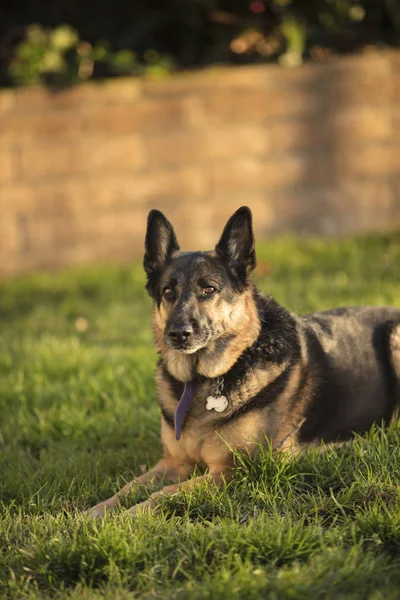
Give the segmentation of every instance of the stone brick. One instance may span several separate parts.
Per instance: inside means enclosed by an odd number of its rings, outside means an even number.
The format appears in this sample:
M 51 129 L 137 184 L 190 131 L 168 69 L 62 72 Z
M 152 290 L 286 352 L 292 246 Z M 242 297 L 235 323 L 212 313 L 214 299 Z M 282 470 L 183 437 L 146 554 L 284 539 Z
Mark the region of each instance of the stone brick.
M 387 182 L 380 182 L 373 179 L 367 179 L 360 181 L 342 178 L 333 185 L 308 185 L 298 189 L 284 192 L 280 191 L 273 196 L 274 210 L 274 219 L 271 233 L 277 233 L 291 231 L 303 234 L 333 235 L 338 236 L 358 233 L 362 231 L 367 232 L 379 231 L 392 229 L 399 225 L 399 221 L 394 221 L 393 196 L 393 191 Z
M 267 154 L 271 147 L 271 139 L 268 130 L 258 125 L 249 124 L 239 125 L 233 124 L 232 126 L 207 129 L 204 133 L 207 156 L 213 160 L 215 160 L 243 155 L 258 156 L 262 156 Z
M 344 57 L 325 63 L 309 63 L 295 69 L 284 69 L 277 65 L 256 65 L 236 67 L 216 67 L 199 72 L 178 74 L 173 77 L 162 80 L 144 80 L 143 85 L 143 92 L 146 97 L 177 97 L 188 92 L 204 93 L 222 90 L 231 92 L 237 90 L 279 90 L 279 92 L 292 90 L 294 92 L 318 87 L 322 89 L 334 79 L 360 86 L 367 84 L 368 89 L 370 83 L 387 79 L 391 77 L 392 63 L 391 55 L 377 53 L 368 56 L 358 57 Z
M 369 76 L 360 80 L 346 79 L 328 79 L 326 72 L 322 79 L 315 78 L 306 85 L 294 81 L 283 89 L 276 87 L 261 89 L 251 89 L 241 88 L 228 90 L 223 88 L 219 88 L 206 93 L 204 99 L 208 119 L 213 122 L 260 121 L 266 120 L 303 118 L 316 119 L 326 122 L 342 110 L 350 109 L 353 105 L 358 111 L 364 107 L 379 110 L 386 108 L 392 97 L 392 82 L 390 78 L 382 75 L 377 79 Z
M 30 112 L 48 110 L 71 109 L 88 108 L 101 104 L 107 105 L 112 104 L 128 103 L 137 100 L 141 94 L 141 81 L 133 78 L 122 78 L 107 81 L 93 82 L 81 84 L 68 89 L 52 91 L 48 89 L 39 87 L 30 89 L 24 89 L 20 91 L 16 97 L 16 108 L 22 111 L 26 111 Z
M 395 218 L 393 223 L 395 226 L 396 222 L 400 227 L 400 200 L 399 202 L 400 194 L 400 179 L 399 174 L 392 179 L 393 193 L 393 200 L 392 205 L 393 213 Z
M 148 137 L 148 144 L 150 161 L 150 165 L 155 167 L 172 165 L 177 166 L 183 164 L 192 164 L 202 159 L 204 154 L 203 143 L 203 139 L 201 131 L 186 131 Z
M 39 179 L 45 177 L 52 177 L 72 175 L 77 172 L 78 160 L 75 145 L 68 142 L 57 144 L 33 144 L 32 142 L 23 144 L 20 150 L 21 170 L 23 180 Z
M 306 150 L 320 147 L 340 151 L 346 147 L 356 145 L 361 142 L 386 141 L 390 140 L 392 133 L 392 122 L 390 109 L 381 110 L 369 106 L 357 108 L 343 108 L 339 110 L 329 118 L 289 119 L 268 124 L 268 130 L 271 140 L 272 151 L 279 153 L 297 150 Z M 399 132 L 400 130 L 400 118 L 399 120 Z
M 339 149 L 366 141 L 384 141 L 389 140 L 392 134 L 392 121 L 389 106 L 384 111 L 370 106 L 355 108 L 343 108 L 339 110 L 329 118 L 324 119 L 320 118 L 296 119 L 275 122 L 268 126 L 273 151 L 280 152 L 321 147 L 335 148 Z
M 151 179 L 145 175 L 136 179 L 134 194 L 138 197 L 146 200 L 152 202 L 166 198 L 177 200 L 187 201 L 191 200 L 196 201 L 206 198 L 209 191 L 209 180 L 206 171 L 200 167 L 196 166 L 190 166 L 172 170 L 163 170 L 153 171 Z
M 314 147 L 323 147 L 334 143 L 334 133 L 329 121 L 328 122 L 310 117 L 309 119 L 295 119 L 279 120 L 266 125 L 265 129 L 271 141 L 271 148 L 274 154 L 296 150 L 307 150 Z
M 261 194 L 256 191 L 251 191 L 244 194 L 236 193 L 225 196 L 215 196 L 208 210 L 210 223 L 209 226 L 211 242 L 215 245 L 221 235 L 224 225 L 231 214 L 240 207 L 244 205 L 250 206 L 253 214 L 253 222 L 256 235 L 265 235 L 265 232 L 273 225 L 275 216 L 275 203 L 276 193 L 267 191 Z
M 8 272 L 13 266 L 20 249 L 19 246 L 19 235 L 16 215 L 10 211 L 6 211 L 0 201 L 0 273 Z
M 0 137 L 4 140 L 15 140 L 19 141 L 34 140 L 40 140 L 40 138 L 66 138 L 76 136 L 82 134 L 82 121 L 79 112 L 75 113 L 66 111 L 53 111 L 35 114 L 19 113 L 14 111 L 7 115 L 0 115 Z
M 189 92 L 201 93 L 205 91 L 211 91 L 221 88 L 225 89 L 230 88 L 251 88 L 262 89 L 269 85 L 272 70 L 270 66 L 267 69 L 263 66 L 255 66 L 237 67 L 233 68 L 220 66 L 196 72 L 186 72 L 161 80 L 143 80 L 143 95 L 150 97 L 176 97 Z
M 27 254 L 31 254 L 36 255 L 36 259 L 40 261 L 41 265 L 46 264 L 50 266 L 58 263 L 59 258 L 54 256 L 54 250 L 56 249 L 61 258 L 62 254 L 65 249 L 72 248 L 79 239 L 77 236 L 75 220 L 73 214 L 63 214 L 61 213 L 49 216 L 41 215 L 35 219 L 30 218 L 26 220 L 25 229 L 25 233 L 27 241 Z
M 400 102 L 400 67 L 397 74 L 392 80 L 392 99 L 395 106 L 399 106 Z
M 141 137 L 133 135 L 123 135 L 125 136 L 107 137 L 86 136 L 77 144 L 77 151 L 79 158 L 78 172 L 85 172 L 96 171 L 99 169 L 115 172 L 128 171 L 135 171 L 143 168 L 147 163 L 147 150 L 145 142 Z
M 332 161 L 332 168 L 342 175 L 358 177 L 388 177 L 395 173 L 400 171 L 400 146 L 395 146 L 391 144 L 383 144 L 374 143 L 355 147 L 343 147 L 337 150 Z M 397 163 L 395 168 L 395 160 Z
M 212 81 L 210 75 L 207 71 L 200 71 L 196 73 L 192 72 L 179 73 L 174 76 L 159 80 L 151 79 L 144 79 L 142 85 L 143 96 L 149 98 L 179 98 L 189 93 L 200 92 L 212 85 Z
M 208 179 L 200 167 L 183 167 L 178 169 L 160 169 L 151 171 L 151 175 L 147 174 L 133 174 L 92 176 L 84 178 L 84 190 L 81 200 L 76 193 L 70 203 L 74 202 L 76 211 L 109 210 L 121 211 L 133 206 L 145 206 L 149 209 L 157 207 L 159 203 L 168 200 L 175 202 L 179 200 L 187 202 L 191 201 L 196 202 L 205 197 L 209 191 L 209 184 Z
M 269 148 L 269 140 L 268 133 L 262 128 L 249 124 L 243 126 L 235 125 L 231 127 L 204 128 L 185 130 L 180 132 L 148 137 L 150 164 L 156 166 L 194 164 L 199 161 L 203 162 L 214 161 L 225 158 L 235 157 L 239 155 L 261 156 L 266 154 Z
M 342 214 L 342 225 L 343 233 L 354 233 L 360 231 L 379 231 L 395 227 L 396 223 L 393 220 L 392 210 L 393 202 L 393 189 L 389 181 L 381 181 L 370 178 L 365 178 L 360 181 L 356 181 L 349 179 L 345 179 L 339 183 L 338 191 L 335 195 L 334 200 L 337 212 Z M 344 206 L 348 207 L 347 211 L 342 210 Z
M 30 218 L 37 219 L 61 215 L 66 216 L 74 211 L 74 207 L 78 199 L 85 203 L 87 188 L 83 179 L 73 178 L 64 179 L 56 178 L 52 178 L 44 181 L 33 184 L 29 182 L 8 185 L 2 188 L 1 203 L 3 210 L 10 214 L 16 215 L 22 214 Z
M 324 155 L 299 156 L 287 156 L 281 159 L 259 160 L 245 157 L 213 166 L 212 171 L 212 178 L 213 188 L 216 194 L 239 190 L 265 190 L 279 188 L 289 188 L 304 185 L 309 182 L 321 182 L 329 180 L 332 175 L 331 166 Z
M 390 145 L 390 146 L 392 165 L 392 171 L 391 175 L 394 177 L 400 175 L 400 144 L 398 143 L 394 143 Z M 400 205 L 400 200 L 399 202 L 399 207 Z M 396 138 L 395 141 L 397 142 Z
M 85 136 L 77 139 L 73 142 L 39 144 L 27 143 L 23 144 L 20 148 L 22 177 L 27 180 L 59 176 L 73 176 L 105 169 L 116 172 L 135 171 L 142 168 L 147 162 L 146 148 L 143 140 L 138 136 L 128 136 L 111 137 L 97 136 Z
M 182 126 L 184 122 L 184 116 L 182 104 L 178 101 L 169 100 L 163 101 L 150 100 L 145 102 L 141 101 L 127 105 L 103 107 L 100 108 L 96 107 L 84 114 L 83 128 L 85 132 L 94 133 L 102 133 L 111 135 L 116 134 L 120 134 L 171 129 Z
M 364 107 L 355 109 L 342 110 L 333 118 L 332 129 L 336 145 L 361 141 L 374 140 L 389 140 L 392 133 L 392 123 L 390 107 L 383 110 L 373 107 Z
M 30 187 L 20 182 L 10 182 L 1 186 L 0 195 L 0 217 L 4 219 L 11 214 L 13 219 L 21 207 L 24 209 L 29 202 L 31 195 Z M 2 222 L 0 218 L 0 224 Z
M 303 115 L 315 115 L 320 108 L 319 94 L 302 90 L 297 93 L 295 98 L 291 95 L 272 90 L 252 90 L 240 89 L 230 90 L 228 95 L 227 90 L 219 89 L 204 97 L 208 120 L 212 122 L 222 123 L 231 122 L 235 123 L 244 121 L 259 122 L 269 119 L 297 117 Z
M 8 113 L 14 108 L 16 99 L 16 93 L 11 90 L 6 90 L 2 89 L 4 90 L 0 90 L 0 114 Z
M 190 94 L 180 100 L 180 103 L 182 111 L 182 126 L 196 128 L 207 126 L 207 117 L 205 105 L 202 97 Z
M 17 175 L 18 166 L 17 165 L 17 160 L 14 148 L 10 147 L 5 150 L 0 150 L 0 184 L 8 183 L 16 179 Z
M 359 80 L 355 79 L 342 81 L 331 80 L 331 88 L 337 91 L 330 96 L 333 100 L 332 105 L 338 108 L 349 107 L 353 105 L 358 106 L 368 106 L 380 108 L 387 108 L 387 106 L 392 100 L 394 91 L 392 78 L 381 73 L 380 77 L 369 77 Z M 330 98 L 325 99 L 326 104 L 330 104 Z
M 395 138 L 395 139 L 399 139 L 400 133 L 400 108 L 397 108 L 397 106 L 395 106 L 392 111 L 392 122 L 393 134 Z

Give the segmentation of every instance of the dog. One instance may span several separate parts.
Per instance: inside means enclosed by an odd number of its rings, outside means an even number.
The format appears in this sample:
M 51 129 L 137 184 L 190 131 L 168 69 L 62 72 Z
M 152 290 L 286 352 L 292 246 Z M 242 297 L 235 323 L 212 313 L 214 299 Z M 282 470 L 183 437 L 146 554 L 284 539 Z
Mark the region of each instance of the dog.
M 287 310 L 270 297 L 259 293 L 250 279 L 256 263 L 251 210 L 242 206 L 228 221 L 213 252 L 181 252 L 172 225 L 159 210 L 149 212 L 145 246 L 144 267 L 147 277 L 146 288 L 153 301 L 152 319 L 155 344 L 160 358 L 155 375 L 161 412 L 161 433 L 163 456 L 152 469 L 124 486 L 118 493 L 94 507 L 90 514 L 95 517 L 117 506 L 120 500 L 139 485 L 166 480 L 172 483 L 128 510 L 134 515 L 139 509 L 153 510 L 162 497 L 207 481 L 222 485 L 233 478 L 233 450 L 243 451 L 255 457 L 261 443 L 267 439 L 274 449 L 296 453 L 311 444 L 344 442 L 357 433 L 366 432 L 373 423 L 389 423 L 400 400 L 400 309 L 392 307 L 361 307 L 341 308 L 299 316 Z M 195 465 L 205 465 L 208 469 L 204 475 L 188 478 Z

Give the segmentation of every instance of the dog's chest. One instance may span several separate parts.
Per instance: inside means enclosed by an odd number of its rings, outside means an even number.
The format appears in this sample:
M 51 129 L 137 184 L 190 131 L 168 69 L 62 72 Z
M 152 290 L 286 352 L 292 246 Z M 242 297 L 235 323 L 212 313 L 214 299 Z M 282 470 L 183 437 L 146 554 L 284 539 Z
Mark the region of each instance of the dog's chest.
M 183 431 L 187 430 L 188 426 L 193 422 L 199 428 L 203 424 L 207 424 L 227 414 L 237 400 L 236 395 L 232 390 L 226 390 L 224 386 L 224 382 L 222 378 L 219 379 L 202 381 L 194 383 L 194 395 L 192 399 L 185 415 Z M 175 413 L 180 400 L 184 392 L 184 384 L 180 382 L 172 380 L 162 372 L 157 372 L 156 379 L 159 400 L 163 413 L 170 425 L 173 424 Z
M 247 412 L 242 410 L 244 406 L 280 374 L 284 366 L 268 365 L 268 368 L 252 368 L 238 378 L 224 378 L 223 386 L 217 379 L 194 382 L 195 390 L 188 409 L 186 410 L 179 440 L 176 439 L 175 416 L 177 407 L 184 391 L 184 384 L 175 380 L 161 367 L 157 370 L 156 379 L 159 399 L 163 415 L 162 428 L 162 436 L 164 447 L 172 454 L 199 463 L 211 464 L 213 460 L 220 460 L 222 455 L 229 455 L 229 448 L 244 449 L 248 450 L 255 440 L 260 440 L 265 430 L 265 415 L 260 413 L 261 408 Z

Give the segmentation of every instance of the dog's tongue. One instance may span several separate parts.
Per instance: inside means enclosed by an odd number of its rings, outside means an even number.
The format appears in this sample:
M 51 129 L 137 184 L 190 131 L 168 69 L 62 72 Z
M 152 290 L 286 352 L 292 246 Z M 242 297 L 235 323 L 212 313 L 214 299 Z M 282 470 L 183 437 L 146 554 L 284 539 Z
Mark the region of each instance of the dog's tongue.
M 195 384 L 192 382 L 185 383 L 183 392 L 175 412 L 175 427 L 176 439 L 179 441 L 186 414 L 190 407 L 195 394 Z

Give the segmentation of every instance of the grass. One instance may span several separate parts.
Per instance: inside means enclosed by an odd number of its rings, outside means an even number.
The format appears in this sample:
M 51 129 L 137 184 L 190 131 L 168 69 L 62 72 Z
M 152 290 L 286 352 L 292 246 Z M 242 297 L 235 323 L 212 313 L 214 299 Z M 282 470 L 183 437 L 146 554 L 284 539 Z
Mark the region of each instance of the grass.
M 155 360 L 150 327 L 150 302 L 144 292 L 144 278 L 139 264 L 129 268 L 98 267 L 67 270 L 54 276 L 43 273 L 0 283 L 0 598 L 88 599 L 169 598 L 254 598 L 291 599 L 368 598 L 374 600 L 400 597 L 400 424 L 394 423 L 387 431 L 375 426 L 367 436 L 357 438 L 351 445 L 319 456 L 315 451 L 292 462 L 265 449 L 257 465 L 238 455 L 235 481 L 221 491 L 208 486 L 167 499 L 157 514 L 133 519 L 122 511 L 95 522 L 88 520 L 83 511 L 106 496 L 160 457 L 159 414 L 153 379 Z M 260 268 L 256 283 L 290 309 L 302 312 L 348 304 L 400 304 L 400 235 L 337 241 L 298 241 L 287 238 L 258 247 Z M 143 489 L 134 500 L 143 499 L 150 490 Z

